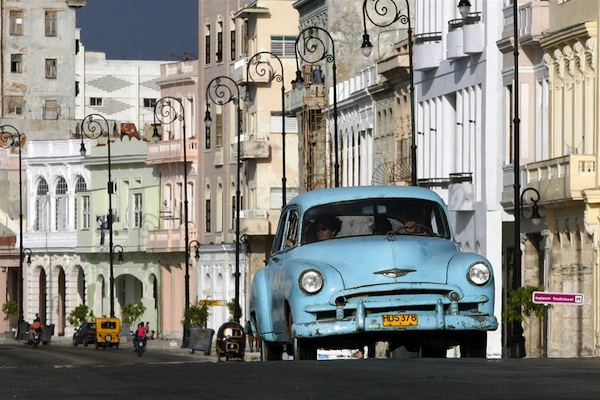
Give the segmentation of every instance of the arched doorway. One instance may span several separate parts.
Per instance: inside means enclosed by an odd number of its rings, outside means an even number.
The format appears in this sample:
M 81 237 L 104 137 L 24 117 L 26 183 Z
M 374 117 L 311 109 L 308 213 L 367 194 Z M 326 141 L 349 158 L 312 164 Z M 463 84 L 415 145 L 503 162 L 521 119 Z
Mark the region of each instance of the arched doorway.
M 104 300 L 106 297 L 106 287 L 105 280 L 103 275 L 98 275 L 96 282 L 94 293 L 93 308 L 94 315 L 98 317 L 106 315 L 104 304 Z

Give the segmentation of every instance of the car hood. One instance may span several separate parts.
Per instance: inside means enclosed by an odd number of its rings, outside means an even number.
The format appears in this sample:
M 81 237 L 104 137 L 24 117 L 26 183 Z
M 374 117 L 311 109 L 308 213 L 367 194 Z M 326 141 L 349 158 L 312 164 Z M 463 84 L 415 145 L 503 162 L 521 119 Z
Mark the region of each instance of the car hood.
M 337 270 L 343 278 L 346 289 L 369 285 L 399 282 L 408 283 L 432 283 L 443 284 L 447 283 L 447 267 L 452 257 L 459 251 L 455 243 L 447 239 L 416 236 L 397 235 L 392 237 L 378 236 L 359 237 L 335 239 L 325 242 L 312 243 L 301 248 L 304 261 L 309 264 L 313 264 L 318 268 L 318 264 L 325 264 Z

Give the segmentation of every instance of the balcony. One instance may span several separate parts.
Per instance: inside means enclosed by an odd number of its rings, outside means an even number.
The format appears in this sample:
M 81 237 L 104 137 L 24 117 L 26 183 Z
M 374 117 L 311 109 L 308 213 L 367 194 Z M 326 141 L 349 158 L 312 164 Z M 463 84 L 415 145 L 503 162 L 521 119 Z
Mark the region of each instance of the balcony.
M 565 156 L 527 164 L 523 168 L 520 181 L 522 190 L 529 186 L 539 191 L 542 203 L 557 202 L 582 199 L 582 192 L 587 189 L 595 188 L 596 172 L 596 156 L 590 155 L 569 154 Z M 514 176 L 511 165 L 504 167 L 502 205 L 508 209 L 514 208 Z
M 530 42 L 539 42 L 543 34 L 549 30 L 549 1 L 532 1 L 532 2 L 519 7 L 520 21 L 519 40 L 521 44 L 527 44 Z
M 77 245 L 77 231 L 57 231 L 55 232 L 39 231 L 34 232 L 24 232 L 23 237 L 23 243 L 34 252 L 45 251 L 50 248 L 64 248 L 74 250 Z
M 241 147 L 240 151 L 242 160 L 253 159 L 265 159 L 269 158 L 270 154 L 270 146 L 267 137 L 260 137 L 254 134 L 248 135 L 242 135 Z M 235 145 L 232 146 L 235 148 Z
M 185 252 L 186 245 L 185 240 L 185 229 L 184 226 L 173 229 L 162 229 L 150 230 L 148 233 L 147 252 L 154 253 Z M 196 239 L 197 233 L 196 228 L 192 228 L 190 227 L 188 232 L 189 236 L 189 241 Z
M 423 71 L 437 68 L 442 58 L 442 32 L 433 32 L 431 33 L 416 35 L 414 42 L 413 55 L 413 69 L 416 71 Z
M 481 53 L 484 48 L 484 26 L 481 22 L 481 13 L 470 13 L 465 19 L 455 19 L 448 22 L 447 47 L 447 59 L 455 59 L 465 57 L 471 54 Z
M 162 164 L 176 162 L 183 162 L 183 140 L 181 139 L 174 140 L 162 141 L 155 143 L 148 143 L 148 147 L 147 164 Z M 193 161 L 197 159 L 197 149 L 198 143 L 196 138 L 186 138 L 186 157 L 188 162 Z
M 269 226 L 268 212 L 264 209 L 256 209 L 252 210 L 240 210 L 240 231 L 246 234 L 251 235 L 267 235 L 270 233 Z
M 474 190 L 474 185 L 472 181 L 472 173 L 454 173 L 450 175 L 450 182 L 448 188 L 448 194 L 449 198 L 448 203 L 448 207 L 449 211 L 475 211 Z

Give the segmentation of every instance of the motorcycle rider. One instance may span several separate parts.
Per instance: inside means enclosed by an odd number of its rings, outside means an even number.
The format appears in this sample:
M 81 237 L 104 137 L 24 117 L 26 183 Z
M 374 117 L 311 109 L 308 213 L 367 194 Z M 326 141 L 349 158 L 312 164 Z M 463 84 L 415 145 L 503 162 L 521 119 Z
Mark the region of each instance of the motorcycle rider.
M 146 338 L 146 334 L 145 329 L 144 322 L 140 322 L 138 325 L 134 335 L 133 343 L 134 345 L 134 352 L 135 350 L 136 352 L 139 341 L 142 340 L 145 342 Z
M 37 332 L 40 336 L 42 333 L 42 326 L 40 318 L 36 314 L 36 317 L 30 327 L 29 332 L 29 343 L 33 343 L 34 335 Z

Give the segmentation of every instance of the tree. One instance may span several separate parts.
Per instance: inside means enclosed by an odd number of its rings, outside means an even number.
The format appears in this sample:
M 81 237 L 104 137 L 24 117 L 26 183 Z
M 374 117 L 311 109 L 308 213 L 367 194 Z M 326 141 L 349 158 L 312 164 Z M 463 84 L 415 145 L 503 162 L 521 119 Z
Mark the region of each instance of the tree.
M 533 303 L 533 292 L 538 291 L 544 291 L 544 288 L 540 286 L 533 286 L 529 285 L 520 287 L 510 292 L 508 296 L 505 311 L 502 315 L 505 322 L 522 322 L 525 317 L 531 317 L 532 315 L 540 319 L 544 316 L 544 305 Z
M 2 311 L 3 311 L 5 315 L 4 320 L 8 321 L 13 322 L 17 319 L 18 315 L 18 306 L 16 301 L 12 300 L 5 302 L 2 307 Z
M 182 322 L 184 328 L 196 327 L 206 328 L 209 316 L 209 311 L 207 302 L 202 302 L 198 305 L 190 306 L 184 313 L 184 318 Z
M 85 322 L 89 321 L 95 318 L 92 310 L 88 308 L 88 306 L 84 304 L 81 304 L 71 311 L 68 317 L 68 321 L 72 326 L 78 327 Z
M 146 310 L 146 307 L 140 302 L 134 305 L 130 303 L 122 307 L 121 313 L 122 317 L 123 324 L 131 324 L 139 320 Z

